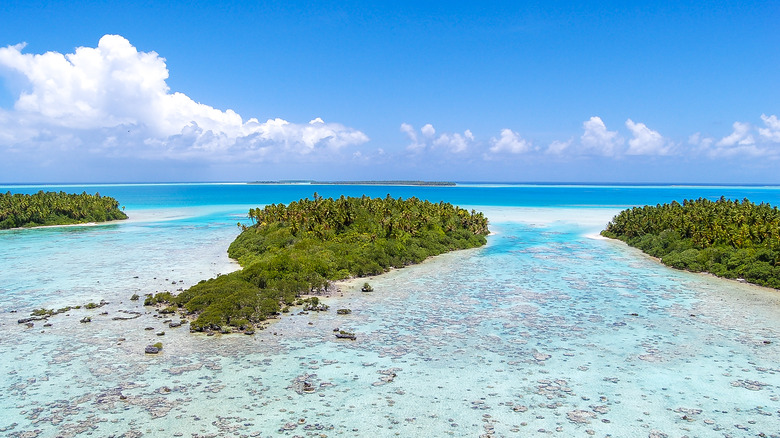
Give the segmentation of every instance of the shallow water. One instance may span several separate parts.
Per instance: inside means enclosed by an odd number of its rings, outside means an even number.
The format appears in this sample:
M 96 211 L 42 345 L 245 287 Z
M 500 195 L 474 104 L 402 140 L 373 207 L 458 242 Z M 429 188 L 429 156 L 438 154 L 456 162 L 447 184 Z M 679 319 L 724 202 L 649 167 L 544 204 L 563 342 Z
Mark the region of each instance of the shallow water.
M 327 299 L 331 312 L 288 315 L 256 335 L 203 336 L 190 334 L 186 327 L 172 328 L 129 295 L 187 287 L 204 278 L 237 268 L 224 254 L 250 201 L 228 197 L 230 205 L 152 206 L 129 211 L 132 221 L 108 225 L 0 232 L 0 324 L 6 335 L 0 338 L 0 436 L 388 436 L 662 436 L 780 436 L 780 294 L 774 291 L 669 269 L 623 244 L 593 237 L 620 208 L 591 205 L 587 208 L 491 205 L 480 208 L 492 219 L 488 246 L 449 254 L 369 279 L 376 292 L 359 293 L 357 281 Z M 102 308 L 74 310 L 28 326 L 15 322 L 37 307 L 55 308 L 108 300 Z M 144 355 L 143 347 L 160 340 L 165 345 L 161 355 Z M 334 327 L 356 332 L 357 341 L 335 339 Z M 133 315 L 122 311 L 142 312 L 137 319 L 112 320 Z M 351 308 L 351 315 L 336 315 L 337 308 Z

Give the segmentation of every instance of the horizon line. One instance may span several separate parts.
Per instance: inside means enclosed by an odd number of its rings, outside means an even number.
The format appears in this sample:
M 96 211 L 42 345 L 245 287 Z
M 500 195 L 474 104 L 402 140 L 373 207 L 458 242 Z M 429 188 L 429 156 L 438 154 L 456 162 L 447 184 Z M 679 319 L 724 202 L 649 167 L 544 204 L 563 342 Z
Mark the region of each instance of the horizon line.
M 780 183 L 752 183 L 714 182 L 631 182 L 609 181 L 590 182 L 582 181 L 445 181 L 423 180 L 348 180 L 336 181 L 293 179 L 258 181 L 138 181 L 66 182 L 0 182 L 0 187 L 41 186 L 104 186 L 127 185 L 276 185 L 413 185 L 425 187 L 449 187 L 461 185 L 507 185 L 556 186 L 634 186 L 638 187 L 651 186 L 664 186 L 669 187 L 682 186 L 697 186 L 758 187 L 779 187 Z

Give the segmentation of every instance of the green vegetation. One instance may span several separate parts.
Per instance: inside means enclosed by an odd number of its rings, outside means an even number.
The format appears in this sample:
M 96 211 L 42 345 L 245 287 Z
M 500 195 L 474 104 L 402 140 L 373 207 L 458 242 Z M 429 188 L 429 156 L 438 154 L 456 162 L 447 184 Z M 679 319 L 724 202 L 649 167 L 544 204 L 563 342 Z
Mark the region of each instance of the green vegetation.
M 601 234 L 607 237 L 619 239 L 661 260 L 666 265 L 695 272 L 708 272 L 724 278 L 741 278 L 752 283 L 780 289 L 780 210 L 765 203 L 756 205 L 746 199 L 740 201 L 721 198 L 717 201 L 701 199 L 654 206 L 637 207 L 623 211 L 612 220 Z
M 85 192 L 81 194 L 68 194 L 64 192 L 46 192 L 40 191 L 32 195 L 22 194 L 13 194 L 9 192 L 4 194 L 0 193 L 0 229 L 6 229 L 20 227 L 30 227 L 50 225 L 61 225 L 94 222 L 103 222 L 113 220 L 126 219 L 127 217 L 119 208 L 119 203 L 112 197 L 103 197 L 98 193 L 90 195 Z
M 33 310 L 30 314 L 30 316 L 39 319 L 43 319 L 67 312 L 74 309 L 81 309 L 82 307 L 90 310 L 102 307 L 109 303 L 101 300 L 100 303 L 91 302 L 85 305 L 68 306 L 57 309 L 51 309 L 41 308 Z
M 480 213 L 459 208 L 447 203 L 433 203 L 416 199 L 370 198 L 366 196 L 355 198 L 324 199 L 315 193 L 313 199 L 304 199 L 287 205 L 277 204 L 249 210 L 249 217 L 255 224 L 249 227 L 242 226 L 243 231 L 229 247 L 228 254 L 242 265 L 242 270 L 201 282 L 175 296 L 167 292 L 148 297 L 144 304 L 175 306 L 198 318 L 190 324 L 193 331 L 223 331 L 229 326 L 238 329 L 261 321 L 284 310 L 298 302 L 313 310 L 322 306 L 316 298 L 300 300 L 299 295 L 327 291 L 335 280 L 378 274 L 391 268 L 418 263 L 431 256 L 454 250 L 477 247 L 486 244 L 487 219 Z

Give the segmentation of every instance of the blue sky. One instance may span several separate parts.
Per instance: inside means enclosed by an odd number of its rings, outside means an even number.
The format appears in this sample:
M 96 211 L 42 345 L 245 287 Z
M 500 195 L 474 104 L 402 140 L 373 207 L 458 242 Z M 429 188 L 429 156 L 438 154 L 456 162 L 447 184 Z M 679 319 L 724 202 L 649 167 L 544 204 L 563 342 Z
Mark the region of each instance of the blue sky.
M 0 182 L 229 181 L 292 179 L 344 180 L 399 179 L 474 181 L 780 183 L 780 31 L 780 2 L 678 2 L 668 5 L 628 2 L 355 2 L 77 2 L 10 2 L 0 4 Z

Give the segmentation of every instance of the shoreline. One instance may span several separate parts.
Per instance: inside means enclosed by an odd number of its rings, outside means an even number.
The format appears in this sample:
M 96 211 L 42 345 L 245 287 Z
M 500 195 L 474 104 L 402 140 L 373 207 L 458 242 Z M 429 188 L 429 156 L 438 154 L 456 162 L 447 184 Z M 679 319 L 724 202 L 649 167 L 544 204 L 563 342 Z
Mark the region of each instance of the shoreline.
M 67 224 L 47 225 L 40 225 L 25 227 L 17 227 L 5 229 L 0 230 L 0 232 L 7 231 L 15 231 L 33 229 L 61 228 L 82 226 L 91 227 L 107 225 L 120 222 L 127 221 L 131 218 L 129 217 L 125 219 L 116 219 L 108 221 L 98 222 L 93 221 L 89 222 Z
M 376 280 L 384 276 L 395 273 L 401 270 L 436 262 L 445 256 L 458 254 L 467 251 L 473 251 L 484 249 L 487 245 L 479 247 L 456 250 L 429 257 L 419 263 L 402 267 L 393 267 L 380 274 L 363 277 L 352 277 L 347 279 L 332 281 L 333 290 L 325 293 L 301 294 L 298 299 L 303 300 L 311 298 L 318 298 L 321 304 L 325 304 L 329 307 L 325 312 L 337 312 L 336 306 L 341 301 L 346 301 L 376 292 L 365 292 L 361 290 L 362 284 Z M 286 319 L 293 316 L 306 315 L 310 312 L 321 312 L 314 310 L 304 310 L 305 304 L 299 305 L 291 305 L 288 312 L 281 312 L 244 330 L 232 327 L 229 332 L 213 331 L 189 331 L 190 335 L 208 336 L 235 335 L 248 335 L 247 331 L 252 331 L 252 336 L 258 331 L 265 331 Z M 162 303 L 147 306 L 141 303 L 141 307 L 146 309 L 157 318 L 169 319 L 177 316 L 188 324 L 195 320 L 199 316 L 176 312 L 169 314 L 163 314 L 159 311 L 169 306 Z M 332 299 L 336 303 L 330 303 Z M 237 266 L 237 261 L 233 261 Z
M 599 235 L 601 237 L 595 240 L 603 240 L 620 244 L 635 251 L 640 254 L 645 258 L 651 260 L 659 265 L 674 271 L 698 276 L 713 280 L 727 282 L 734 285 L 738 285 L 766 293 L 773 293 L 777 295 L 777 304 L 780 305 L 780 289 L 778 289 L 749 282 L 743 279 L 738 279 L 722 277 L 718 276 L 707 271 L 702 271 L 698 272 L 675 268 L 664 264 L 660 258 L 649 255 L 640 249 L 632 246 L 618 239 L 614 239 Z

